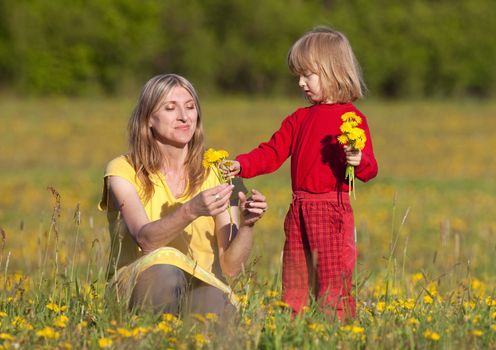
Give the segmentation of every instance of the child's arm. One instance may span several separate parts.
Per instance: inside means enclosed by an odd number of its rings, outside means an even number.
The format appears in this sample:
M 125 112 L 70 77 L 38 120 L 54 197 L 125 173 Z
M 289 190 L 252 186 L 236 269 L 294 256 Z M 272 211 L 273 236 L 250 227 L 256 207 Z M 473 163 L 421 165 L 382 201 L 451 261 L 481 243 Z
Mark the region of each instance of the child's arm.
M 282 123 L 280 129 L 273 134 L 269 141 L 262 143 L 256 148 L 249 152 L 244 154 L 238 155 L 234 164 L 233 172 L 244 178 L 249 178 L 273 172 L 278 169 L 291 154 L 292 147 L 297 121 L 298 111 L 284 119 Z

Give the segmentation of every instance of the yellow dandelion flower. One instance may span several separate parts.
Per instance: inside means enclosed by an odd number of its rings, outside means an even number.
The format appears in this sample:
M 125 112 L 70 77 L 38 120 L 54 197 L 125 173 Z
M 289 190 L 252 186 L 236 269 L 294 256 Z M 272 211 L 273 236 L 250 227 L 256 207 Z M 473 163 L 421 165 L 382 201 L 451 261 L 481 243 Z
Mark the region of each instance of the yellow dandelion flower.
M 491 318 L 495 320 L 496 320 L 496 311 L 491 313 Z
M 440 340 L 441 336 L 436 332 L 430 330 L 426 330 L 423 335 L 424 335 L 425 338 L 431 340 L 436 341 Z
M 362 327 L 357 326 L 353 325 L 351 329 L 351 332 L 354 334 L 360 334 L 364 333 L 364 328 Z
M 209 313 L 205 314 L 206 319 L 212 321 L 217 321 L 218 319 L 218 315 L 214 313 Z
M 33 328 L 33 326 L 21 316 L 15 316 L 13 320 L 11 321 L 11 325 L 16 328 L 27 330 L 32 330 Z
M 53 323 L 56 327 L 61 328 L 65 328 L 69 319 L 68 317 L 64 315 L 61 315 L 55 319 Z
M 308 325 L 308 329 L 313 332 L 318 333 L 324 333 L 325 331 L 325 327 L 323 324 L 317 323 L 309 323 Z
M 490 327 L 492 331 L 496 332 L 496 324 L 492 324 Z
M 376 310 L 381 313 L 386 309 L 386 303 L 382 301 L 379 301 L 376 306 Z
M 412 283 L 416 284 L 417 283 L 422 280 L 423 280 L 424 276 L 422 273 L 416 273 L 412 275 L 411 278 Z
M 289 308 L 289 304 L 286 303 L 282 301 L 278 300 L 273 303 L 274 305 L 275 306 L 285 308 Z
M 420 321 L 418 319 L 411 317 L 413 318 L 409 318 L 406 323 L 411 326 L 415 328 L 419 326 L 420 325 Z
M 433 282 L 430 282 L 426 289 L 429 293 L 430 295 L 434 297 L 438 295 L 437 284 Z
M 132 337 L 133 335 L 133 333 L 127 329 L 119 327 L 119 328 L 116 329 L 116 333 L 121 336 L 126 338 L 128 337 Z
M 476 337 L 480 337 L 484 334 L 483 331 L 479 330 L 473 330 L 471 333 L 472 335 Z
M 0 311 L 0 318 L 4 318 L 8 316 L 8 314 L 2 311 Z
M 179 319 L 174 315 L 169 313 L 164 313 L 162 316 L 162 320 L 168 322 L 175 322 Z
M 423 298 L 423 302 L 426 304 L 432 304 L 433 302 L 433 298 L 429 295 L 425 295 Z
M 100 348 L 108 348 L 112 346 L 113 342 L 111 339 L 104 337 L 103 337 L 98 340 L 98 344 Z
M 11 341 L 15 340 L 15 337 L 12 335 L 8 333 L 0 333 L 0 339 L 3 340 Z
M 340 131 L 347 136 L 348 136 L 348 134 L 352 132 L 353 128 L 353 126 L 348 122 L 344 122 L 340 127 Z
M 346 145 L 348 143 L 348 139 L 346 135 L 339 135 L 337 138 L 338 142 L 343 145 Z
M 46 327 L 36 332 L 37 337 L 41 337 L 47 339 L 58 339 L 60 336 L 60 334 L 52 328 L 50 327 Z
M 158 323 L 155 329 L 155 332 L 161 332 L 167 334 L 173 331 L 169 323 L 165 321 L 163 321 Z
M 270 290 L 266 291 L 265 295 L 270 298 L 275 298 L 279 296 L 279 292 L 274 290 Z
M 193 339 L 197 347 L 203 347 L 207 342 L 208 341 L 206 337 L 202 334 L 199 333 L 195 335 Z
M 80 331 L 84 328 L 86 328 L 88 324 L 87 322 L 83 320 L 84 321 L 80 321 L 77 325 L 76 327 L 78 331 Z

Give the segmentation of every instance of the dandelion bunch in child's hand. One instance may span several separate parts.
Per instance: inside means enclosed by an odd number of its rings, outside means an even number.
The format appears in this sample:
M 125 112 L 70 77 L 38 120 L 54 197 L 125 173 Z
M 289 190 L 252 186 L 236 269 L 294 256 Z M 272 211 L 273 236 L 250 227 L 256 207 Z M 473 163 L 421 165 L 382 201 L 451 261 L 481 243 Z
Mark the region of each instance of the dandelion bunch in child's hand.
M 343 122 L 340 127 L 341 135 L 337 138 L 339 143 L 347 146 L 352 150 L 356 150 L 361 151 L 365 147 L 366 139 L 365 131 L 357 126 L 361 124 L 362 120 L 360 116 L 353 112 L 347 112 L 342 115 L 341 118 Z M 355 198 L 354 186 L 355 176 L 354 171 L 355 169 L 353 165 L 347 163 L 345 174 L 345 178 L 348 178 L 349 190 L 350 192 L 353 191 L 353 195 Z

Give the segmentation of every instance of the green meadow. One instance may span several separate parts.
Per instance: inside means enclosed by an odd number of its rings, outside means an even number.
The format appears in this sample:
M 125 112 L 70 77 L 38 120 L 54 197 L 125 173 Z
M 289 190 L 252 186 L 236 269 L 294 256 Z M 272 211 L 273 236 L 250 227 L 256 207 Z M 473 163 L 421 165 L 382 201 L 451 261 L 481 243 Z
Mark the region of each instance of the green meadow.
M 280 300 L 281 251 L 284 239 L 283 220 L 291 198 L 291 190 L 288 161 L 276 173 L 246 180 L 247 187 L 261 190 L 268 199 L 269 211 L 257 225 L 256 239 L 251 261 L 245 272 L 232 283 L 242 301 L 239 323 L 222 324 L 209 314 L 177 319 L 169 315 L 132 315 L 105 294 L 104 274 L 108 250 L 108 236 L 105 215 L 96 209 L 101 193 L 103 171 L 108 161 L 126 151 L 126 123 L 136 98 L 67 99 L 63 98 L 31 99 L 0 97 L 0 226 L 2 235 L 0 258 L 0 348 L 85 349 L 112 348 L 298 349 L 433 348 L 496 348 L 496 271 L 494 260 L 496 250 L 494 209 L 496 205 L 496 163 L 492 152 L 496 147 L 496 102 L 474 100 L 424 101 L 362 101 L 357 105 L 367 115 L 379 168 L 379 176 L 367 184 L 358 183 L 353 201 L 359 251 L 355 285 L 358 302 L 358 318 L 346 324 L 326 319 L 312 303 L 305 314 L 292 320 L 286 306 Z M 247 151 L 269 138 L 284 118 L 303 103 L 297 99 L 204 98 L 202 108 L 207 147 L 228 150 L 232 156 Z

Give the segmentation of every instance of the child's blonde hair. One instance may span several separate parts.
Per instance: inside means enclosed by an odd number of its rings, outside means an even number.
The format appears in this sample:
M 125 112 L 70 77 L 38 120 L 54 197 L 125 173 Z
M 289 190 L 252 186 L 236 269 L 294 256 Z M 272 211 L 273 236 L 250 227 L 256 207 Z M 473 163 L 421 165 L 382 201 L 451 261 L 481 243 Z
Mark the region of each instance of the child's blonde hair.
M 347 103 L 363 97 L 365 89 L 360 67 L 356 59 L 349 42 L 345 36 L 341 33 L 326 27 L 318 27 L 313 30 L 306 33 L 298 40 L 294 44 L 291 48 L 288 54 L 288 65 L 290 70 L 297 75 L 307 74 L 310 72 L 319 76 L 324 99 L 334 103 Z

